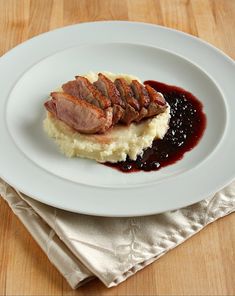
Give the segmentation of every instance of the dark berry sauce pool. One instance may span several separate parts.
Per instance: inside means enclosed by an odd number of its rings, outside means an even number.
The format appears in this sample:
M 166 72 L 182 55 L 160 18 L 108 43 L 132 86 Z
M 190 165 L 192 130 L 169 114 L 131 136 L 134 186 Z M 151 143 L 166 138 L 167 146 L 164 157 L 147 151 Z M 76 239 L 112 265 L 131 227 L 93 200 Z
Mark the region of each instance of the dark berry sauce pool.
M 181 159 L 185 153 L 197 145 L 203 134 L 206 126 L 206 117 L 203 111 L 203 105 L 193 94 L 181 88 L 154 81 L 145 81 L 145 84 L 148 84 L 155 89 L 163 94 L 171 109 L 170 114 L 171 114 L 170 125 L 168 131 L 163 139 L 154 141 L 152 147 L 145 150 L 142 156 L 139 156 L 135 162 L 129 159 L 123 162 L 119 162 L 114 164 L 110 163 L 105 163 L 105 165 L 126 173 L 141 171 L 154 171 L 174 163 Z

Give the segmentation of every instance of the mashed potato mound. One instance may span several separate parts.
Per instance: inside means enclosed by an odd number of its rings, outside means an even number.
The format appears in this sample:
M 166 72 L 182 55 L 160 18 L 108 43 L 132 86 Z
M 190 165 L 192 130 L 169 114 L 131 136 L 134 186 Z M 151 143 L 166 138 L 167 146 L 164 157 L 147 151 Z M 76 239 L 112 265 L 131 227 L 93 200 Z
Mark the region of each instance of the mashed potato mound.
M 63 153 L 68 157 L 79 157 L 93 159 L 99 162 L 112 162 L 125 161 L 128 155 L 131 160 L 136 160 L 137 156 L 142 154 L 145 149 L 151 146 L 154 139 L 162 139 L 168 130 L 170 115 L 170 108 L 169 105 L 165 112 L 149 119 L 144 120 L 138 124 L 134 123 L 130 124 L 130 126 L 118 125 L 109 130 L 104 134 L 81 134 L 70 127 L 47 112 L 47 116 L 44 121 L 44 129 L 48 136 L 54 139 L 61 151 Z M 129 83 L 134 79 L 140 80 L 136 77 L 130 75 L 122 74 L 117 75 L 107 72 L 101 72 L 113 81 L 118 77 L 122 77 Z M 84 76 L 92 82 L 96 81 L 98 77 L 96 73 L 91 72 Z

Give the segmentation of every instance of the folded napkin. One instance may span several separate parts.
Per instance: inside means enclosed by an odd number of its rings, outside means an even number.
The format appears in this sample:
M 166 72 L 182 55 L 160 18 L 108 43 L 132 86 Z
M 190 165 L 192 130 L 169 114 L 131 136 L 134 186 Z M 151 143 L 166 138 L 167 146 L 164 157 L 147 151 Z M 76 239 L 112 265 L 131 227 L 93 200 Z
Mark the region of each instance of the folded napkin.
M 234 211 L 235 207 L 235 181 L 211 197 L 188 207 L 152 216 L 129 218 L 113 218 L 97 217 L 77 214 L 54 208 L 38 202 L 19 192 L 0 179 L 0 195 L 6 200 L 13 211 L 19 218 L 52 262 L 66 279 L 72 288 L 76 288 L 97 276 L 108 288 L 117 285 L 167 252 L 189 238 L 210 223 Z

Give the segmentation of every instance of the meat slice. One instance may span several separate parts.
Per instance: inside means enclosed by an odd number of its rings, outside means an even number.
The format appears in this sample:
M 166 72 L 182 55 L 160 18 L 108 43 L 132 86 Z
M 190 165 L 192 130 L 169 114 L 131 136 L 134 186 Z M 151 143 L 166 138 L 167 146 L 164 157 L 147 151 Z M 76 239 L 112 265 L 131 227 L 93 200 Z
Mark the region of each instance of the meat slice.
M 124 113 L 121 119 L 120 118 L 120 122 L 124 123 L 124 124 L 128 125 L 132 122 L 136 120 L 139 116 L 139 112 L 134 109 L 130 104 L 126 104 L 126 109 L 125 107 Z
M 81 98 L 94 105 L 103 109 L 105 109 L 111 106 L 111 101 L 100 92 L 87 78 L 80 76 L 76 76 L 76 80 L 78 84 L 79 94 Z
M 73 80 L 75 81 L 70 81 L 63 85 L 62 88 L 63 89 L 65 93 L 69 94 L 78 98 L 81 98 L 81 96 L 79 84 L 77 80 Z M 105 111 L 106 118 L 106 122 L 103 128 L 101 128 L 100 132 L 103 132 L 107 130 L 111 125 L 116 123 L 113 122 L 113 111 L 111 107 L 108 107 Z M 93 100 L 92 99 L 91 102 L 94 105 L 100 105 L 96 100 L 95 104 Z M 82 91 L 82 95 L 83 93 L 85 91 Z M 116 116 L 117 118 L 117 115 Z
M 98 76 L 98 80 L 95 82 L 94 83 L 95 87 L 97 87 L 103 95 L 109 98 L 112 103 L 112 105 L 116 105 L 115 104 L 122 106 L 123 108 L 125 105 L 121 98 L 120 94 L 115 85 L 111 80 L 101 73 L 99 73 Z
M 116 87 L 114 83 L 104 75 L 101 73 L 98 74 L 98 80 L 92 84 L 105 96 L 109 98 L 113 107 L 113 125 L 114 125 L 123 117 L 124 113 L 125 104 L 121 97 L 119 92 Z
M 132 122 L 136 120 L 139 116 L 139 112 L 140 108 L 138 101 L 134 98 L 133 93 L 131 88 L 126 82 L 123 78 L 119 78 L 115 80 L 114 83 L 120 94 L 122 99 L 123 100 L 125 104 L 125 108 L 124 113 L 120 120 L 123 123 L 128 125 Z
M 45 102 L 44 105 L 49 112 L 56 116 L 57 116 L 56 103 L 55 99 L 51 99 L 51 100 Z
M 148 117 L 150 117 L 161 113 L 164 112 L 167 107 L 167 105 L 164 96 L 160 93 L 158 92 L 150 86 L 148 85 L 145 86 L 150 98 L 150 103 L 148 107 Z
M 134 94 L 135 97 L 138 101 L 141 109 L 140 109 L 138 118 L 134 121 L 138 122 L 144 118 L 148 116 L 148 112 L 147 108 L 150 102 L 150 99 L 147 91 L 144 86 L 139 82 L 136 80 L 132 80 L 131 84 L 130 85 Z
M 105 112 L 101 109 L 81 99 L 62 92 L 51 92 L 52 100 L 45 103 L 45 107 L 46 107 L 48 111 L 52 112 L 57 118 L 69 125 L 69 126 L 82 133 L 89 134 L 96 133 L 104 130 L 105 125 L 107 129 L 107 118 Z M 52 105 L 56 107 L 51 108 Z
M 150 103 L 150 99 L 147 91 L 144 86 L 139 82 L 136 80 L 132 80 L 131 87 L 135 97 L 138 100 L 140 107 L 148 107 L 149 103 Z
M 70 81 L 62 85 L 62 88 L 64 92 L 71 95 L 76 97 L 81 98 L 80 92 L 79 90 L 79 86 L 76 80 L 72 80 L 74 81 Z
M 138 122 L 143 119 L 143 118 L 148 117 L 148 113 L 149 113 L 147 109 L 144 107 L 143 106 L 139 112 L 139 116 L 134 120 L 137 122 Z
M 113 109 L 112 107 L 108 107 L 108 108 L 104 110 L 106 121 L 104 125 L 99 131 L 98 133 L 105 133 L 113 124 Z
M 120 94 L 122 99 L 125 103 L 130 105 L 131 106 L 136 110 L 140 110 L 140 107 L 138 102 L 134 97 L 134 95 L 131 88 L 123 78 L 119 78 L 115 80 L 114 83 Z
M 164 97 L 161 93 L 156 91 L 155 89 L 148 85 L 145 85 L 146 89 L 148 92 L 150 99 L 151 102 L 154 102 L 161 106 L 165 106 L 166 104 L 165 98 Z
M 126 110 L 119 105 L 115 104 L 114 106 L 113 104 L 113 125 L 117 124 L 121 119 L 124 115 L 125 111 Z

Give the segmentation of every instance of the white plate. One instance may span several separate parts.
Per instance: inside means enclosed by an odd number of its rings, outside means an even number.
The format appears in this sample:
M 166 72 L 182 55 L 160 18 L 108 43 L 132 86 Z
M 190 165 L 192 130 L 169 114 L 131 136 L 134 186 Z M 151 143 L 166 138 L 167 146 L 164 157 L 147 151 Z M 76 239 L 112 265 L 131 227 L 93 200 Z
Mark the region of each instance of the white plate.
M 235 123 L 234 115 L 235 111 L 234 88 L 235 66 L 233 61 L 215 48 L 196 38 L 177 31 L 157 26 L 140 23 L 120 22 L 98 22 L 70 26 L 43 34 L 20 45 L 3 56 L 0 61 L 1 92 L 0 109 L 0 131 L 2 141 L 0 147 L 0 176 L 21 191 L 44 203 L 60 208 L 80 213 L 108 216 L 133 216 L 153 214 L 189 205 L 203 199 L 231 181 L 235 176 L 235 155 L 233 151 L 235 140 L 231 130 Z M 79 159 L 68 159 L 58 152 L 56 145 L 43 133 L 42 124 L 45 113 L 43 103 L 50 92 L 77 74 L 85 73 L 91 70 L 96 71 L 106 70 L 116 73 L 126 73 L 138 76 L 143 80 L 152 79 L 180 86 L 192 92 L 203 102 L 207 120 L 207 128 L 200 143 L 179 162 L 155 172 L 144 172 L 125 174 L 92 161 Z

